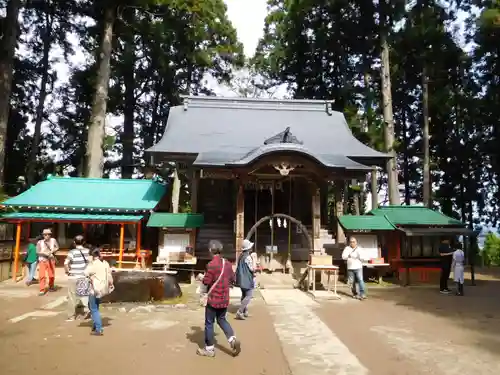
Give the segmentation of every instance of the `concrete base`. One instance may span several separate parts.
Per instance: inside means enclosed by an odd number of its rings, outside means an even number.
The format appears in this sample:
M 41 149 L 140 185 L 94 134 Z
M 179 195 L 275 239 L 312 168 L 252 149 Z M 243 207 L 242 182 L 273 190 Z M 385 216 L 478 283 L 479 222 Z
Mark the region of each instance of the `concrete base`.
M 182 295 L 181 289 L 175 277 L 170 275 L 154 272 L 149 272 L 129 270 L 113 271 L 113 276 L 115 289 L 111 294 L 103 299 L 107 302 L 142 302 L 166 300 L 176 298 Z
M 320 290 L 314 291 L 310 290 L 306 293 L 316 300 L 340 300 L 342 299 L 340 295 L 331 291 Z

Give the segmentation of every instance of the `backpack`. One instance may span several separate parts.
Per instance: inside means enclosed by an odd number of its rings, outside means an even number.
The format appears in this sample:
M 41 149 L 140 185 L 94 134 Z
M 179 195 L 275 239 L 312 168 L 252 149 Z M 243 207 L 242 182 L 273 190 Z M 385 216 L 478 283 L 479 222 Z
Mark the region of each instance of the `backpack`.
M 105 261 L 101 261 L 102 265 L 99 266 L 104 268 L 104 272 L 101 272 L 105 275 L 103 279 L 98 278 L 95 274 L 91 277 L 92 282 L 92 286 L 94 294 L 97 298 L 101 298 L 109 294 L 114 290 L 113 281 L 110 270 L 109 264 Z

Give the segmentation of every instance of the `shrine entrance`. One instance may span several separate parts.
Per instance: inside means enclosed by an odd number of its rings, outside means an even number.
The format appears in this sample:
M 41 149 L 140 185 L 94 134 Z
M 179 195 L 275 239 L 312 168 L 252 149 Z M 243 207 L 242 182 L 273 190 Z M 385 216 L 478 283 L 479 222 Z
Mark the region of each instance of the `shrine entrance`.
M 245 184 L 245 218 L 244 218 L 246 238 L 253 242 L 262 267 L 271 271 L 290 268 L 291 261 L 308 261 L 309 253 L 313 248 L 313 243 L 308 228 L 312 223 L 311 194 L 306 180 L 301 178 L 293 178 L 287 177 L 280 179 L 261 179 Z

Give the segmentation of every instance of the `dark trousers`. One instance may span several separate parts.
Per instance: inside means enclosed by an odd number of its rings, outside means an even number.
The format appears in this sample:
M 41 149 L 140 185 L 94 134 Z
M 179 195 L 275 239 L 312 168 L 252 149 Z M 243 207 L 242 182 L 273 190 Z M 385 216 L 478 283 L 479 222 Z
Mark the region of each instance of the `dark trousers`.
M 240 307 L 238 311 L 241 315 L 242 314 L 248 313 L 248 306 L 252 298 L 252 289 L 247 289 L 241 288 L 241 292 L 242 294 L 241 299 L 241 303 Z
M 221 308 L 217 309 L 209 305 L 207 305 L 205 309 L 205 342 L 206 346 L 213 346 L 215 341 L 214 338 L 214 326 L 215 320 L 224 333 L 227 339 L 228 339 L 234 336 L 234 331 L 229 323 L 226 318 L 227 312 L 227 308 Z
M 451 270 L 451 264 L 452 263 L 447 260 L 442 260 L 441 263 L 440 287 L 440 291 L 447 290 L 448 290 L 448 282 Z

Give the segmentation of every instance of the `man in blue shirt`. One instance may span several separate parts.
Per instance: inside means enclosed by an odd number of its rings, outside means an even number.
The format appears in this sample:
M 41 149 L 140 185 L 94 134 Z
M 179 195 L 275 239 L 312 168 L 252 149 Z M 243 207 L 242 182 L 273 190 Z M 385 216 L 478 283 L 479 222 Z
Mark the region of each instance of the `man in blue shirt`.
M 448 294 L 451 292 L 448 288 L 448 280 L 450 276 L 451 268 L 452 261 L 453 251 L 450 246 L 450 241 L 447 239 L 443 239 L 439 248 L 440 259 L 441 263 L 440 288 L 440 293 L 444 294 Z

